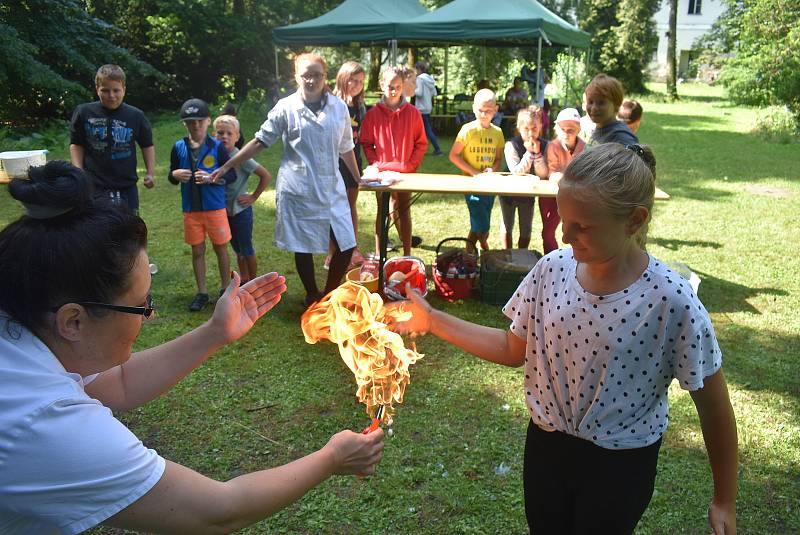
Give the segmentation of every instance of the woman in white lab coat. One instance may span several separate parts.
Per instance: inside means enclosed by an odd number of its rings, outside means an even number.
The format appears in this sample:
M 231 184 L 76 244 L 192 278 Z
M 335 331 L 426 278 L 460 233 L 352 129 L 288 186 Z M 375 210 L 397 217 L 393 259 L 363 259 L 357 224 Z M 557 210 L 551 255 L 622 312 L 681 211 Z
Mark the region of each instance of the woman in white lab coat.
M 356 242 L 346 190 L 338 169 L 338 162 L 340 155 L 356 179 L 360 181 L 360 174 L 353 151 L 354 146 L 348 109 L 345 103 L 328 91 L 325 83 L 327 67 L 323 58 L 315 54 L 301 54 L 295 58 L 295 75 L 298 86 L 297 92 L 280 100 L 270 112 L 254 138 L 233 158 L 218 170 L 216 174 L 223 174 L 229 169 L 238 166 L 281 138 L 284 147 L 276 184 L 277 221 L 275 231 L 275 242 L 278 247 L 295 253 L 296 268 L 306 291 L 305 306 L 309 305 L 337 287 L 346 271 Z M 320 292 L 316 283 L 312 253 L 327 253 L 329 241 L 335 245 L 335 252 L 331 260 L 324 292 Z

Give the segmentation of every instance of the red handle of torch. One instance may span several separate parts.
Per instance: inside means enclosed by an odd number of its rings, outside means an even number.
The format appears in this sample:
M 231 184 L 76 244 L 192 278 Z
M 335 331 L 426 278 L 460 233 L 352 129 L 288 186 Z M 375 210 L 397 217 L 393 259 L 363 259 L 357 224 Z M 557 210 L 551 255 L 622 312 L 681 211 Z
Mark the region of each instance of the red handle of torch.
M 372 420 L 371 424 L 366 428 L 362 430 L 362 434 L 368 434 L 378 429 L 384 410 L 384 406 L 380 405 L 377 410 L 375 416 Z

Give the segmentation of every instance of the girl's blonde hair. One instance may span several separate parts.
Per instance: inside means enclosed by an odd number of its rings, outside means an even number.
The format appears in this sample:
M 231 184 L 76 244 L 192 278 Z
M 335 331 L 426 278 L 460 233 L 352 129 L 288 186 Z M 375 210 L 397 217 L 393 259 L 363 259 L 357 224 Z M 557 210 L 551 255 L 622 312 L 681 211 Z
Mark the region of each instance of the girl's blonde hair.
M 530 122 L 534 122 L 538 120 L 541 129 L 543 111 L 541 107 L 537 105 L 531 105 L 526 107 L 519 110 L 517 114 L 517 123 L 519 123 L 521 119 Z
M 416 71 L 414 68 L 407 66 L 400 66 L 399 69 L 404 80 L 408 79 L 412 76 L 416 77 L 417 75 Z
M 238 120 L 235 116 L 229 115 L 219 115 L 213 122 L 213 127 L 215 131 L 219 125 L 228 125 L 234 128 L 236 132 L 240 132 L 240 124 Z
M 399 76 L 403 80 L 405 79 L 404 74 L 403 68 L 398 66 L 388 66 L 382 71 L 380 80 L 382 86 L 383 82 L 390 81 Z
M 642 206 L 648 210 L 648 218 L 633 237 L 641 248 L 645 249 L 649 222 L 651 218 L 655 192 L 655 178 L 656 162 L 653 152 L 648 146 L 638 145 L 623 146 L 617 143 L 607 143 L 583 152 L 568 165 L 559 184 L 571 188 L 572 195 L 581 202 L 589 202 L 600 206 L 616 217 L 627 218 L 635 208 Z
M 348 84 L 352 77 L 359 74 L 365 74 L 365 70 L 358 62 L 352 61 L 346 61 L 340 68 L 336 77 L 336 81 L 333 93 L 344 101 L 349 105 L 358 107 L 363 103 L 364 97 L 364 89 L 362 85 L 361 93 L 351 98 L 349 94 Z

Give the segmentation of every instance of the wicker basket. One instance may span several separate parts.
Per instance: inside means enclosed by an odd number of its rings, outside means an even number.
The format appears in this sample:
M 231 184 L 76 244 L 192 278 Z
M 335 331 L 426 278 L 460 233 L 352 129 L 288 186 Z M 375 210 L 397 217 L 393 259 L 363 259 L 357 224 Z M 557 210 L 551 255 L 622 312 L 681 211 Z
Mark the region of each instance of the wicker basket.
M 542 255 L 536 251 L 524 249 L 505 249 L 482 252 L 480 259 L 480 280 L 481 300 L 486 303 L 496 305 L 503 305 L 508 301 L 524 278 L 530 271 Z
M 460 299 L 465 299 L 470 297 L 478 275 L 477 262 L 477 257 L 463 249 L 453 249 L 440 253 L 442 247 L 446 242 L 457 241 L 469 242 L 465 238 L 451 237 L 443 240 L 436 246 L 436 262 L 433 269 L 434 286 L 438 295 L 449 302 L 453 302 Z M 463 266 L 462 272 L 453 273 L 448 271 L 448 265 L 454 263 Z

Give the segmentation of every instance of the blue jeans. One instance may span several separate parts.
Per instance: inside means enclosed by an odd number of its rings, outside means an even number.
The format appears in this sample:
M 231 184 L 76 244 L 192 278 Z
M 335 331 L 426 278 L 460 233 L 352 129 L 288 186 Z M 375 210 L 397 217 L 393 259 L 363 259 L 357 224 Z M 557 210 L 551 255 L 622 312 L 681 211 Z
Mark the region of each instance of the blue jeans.
M 228 216 L 228 220 L 232 237 L 230 242 L 235 252 L 240 256 L 252 256 L 256 253 L 252 242 L 253 222 L 253 210 L 251 205 L 244 210 L 234 216 Z
M 422 114 L 422 117 L 425 130 L 426 136 L 428 140 L 433 146 L 435 152 L 441 152 L 437 137 L 433 131 L 432 125 L 431 123 L 430 114 Z

